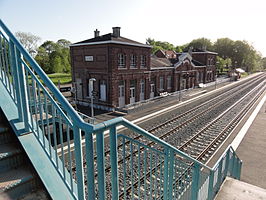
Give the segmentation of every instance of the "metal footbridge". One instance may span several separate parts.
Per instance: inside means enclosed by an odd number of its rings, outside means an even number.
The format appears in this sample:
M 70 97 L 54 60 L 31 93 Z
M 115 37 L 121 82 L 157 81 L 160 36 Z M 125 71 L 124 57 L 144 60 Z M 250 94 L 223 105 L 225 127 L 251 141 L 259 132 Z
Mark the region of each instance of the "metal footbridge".
M 212 169 L 207 166 L 123 118 L 118 118 L 94 125 L 85 122 L 62 95 L 37 63 L 23 47 L 4 23 L 0 19 L 0 106 L 12 129 L 44 186 L 52 199 L 136 199 L 175 199 L 210 200 L 214 198 L 226 176 L 240 179 L 241 161 L 230 146 Z M 141 135 L 142 140 L 137 140 L 122 133 L 117 133 L 118 126 L 123 126 L 132 131 L 137 135 Z M 109 156 L 104 156 L 107 145 L 110 150 Z M 69 152 L 64 155 L 57 154 L 59 152 Z M 109 137 L 107 141 L 104 137 L 107 133 Z M 152 146 L 147 144 L 152 141 Z M 125 161 L 117 163 L 121 159 Z M 111 168 L 107 172 L 105 168 Z M 81 140 L 85 140 L 84 145 Z

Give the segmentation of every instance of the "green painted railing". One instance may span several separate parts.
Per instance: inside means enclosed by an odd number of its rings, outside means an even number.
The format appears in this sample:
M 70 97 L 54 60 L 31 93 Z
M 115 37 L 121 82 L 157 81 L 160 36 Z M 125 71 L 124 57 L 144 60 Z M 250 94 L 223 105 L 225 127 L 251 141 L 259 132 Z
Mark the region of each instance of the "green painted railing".
M 26 132 L 33 132 L 46 153 L 74 198 L 79 199 L 136 199 L 201 199 L 205 200 L 212 199 L 219 189 L 225 177 L 229 176 L 240 179 L 241 161 L 230 146 L 224 154 L 212 169 L 194 159 L 139 127 L 122 118 L 118 118 L 95 125 L 84 122 L 82 118 L 72 107 L 46 75 L 40 67 L 8 29 L 2 21 L 0 21 L 0 79 L 17 107 L 19 115 L 19 119 L 24 125 Z M 127 135 L 124 131 L 117 133 L 120 126 L 124 126 L 134 134 Z M 134 136 L 142 135 L 138 140 Z M 149 141 L 153 141 L 152 145 L 148 146 Z

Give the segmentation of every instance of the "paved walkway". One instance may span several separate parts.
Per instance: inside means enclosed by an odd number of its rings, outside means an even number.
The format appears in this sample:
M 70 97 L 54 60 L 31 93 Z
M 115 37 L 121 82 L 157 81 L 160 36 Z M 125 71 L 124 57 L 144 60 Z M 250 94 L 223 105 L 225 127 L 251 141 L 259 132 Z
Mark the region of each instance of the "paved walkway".
M 237 133 L 231 141 L 231 143 L 230 142 L 224 146 L 231 144 L 233 148 L 235 149 L 237 154 L 242 161 L 242 168 L 241 177 L 240 181 L 227 177 L 215 199 L 216 200 L 255 200 L 259 199 L 262 200 L 266 200 L 266 91 L 260 101 L 250 115 L 247 116 L 247 120 L 241 125 L 240 129 L 236 130 Z
M 230 178 L 227 177 L 224 183 L 223 182 L 222 190 L 220 190 L 215 199 L 216 200 L 266 200 L 266 190 L 262 188 L 251 185 L 247 183 Z
M 266 94 L 261 103 L 261 107 L 258 111 L 258 114 L 254 118 L 254 120 L 251 125 L 246 131 L 247 131 L 242 141 L 238 141 L 236 136 L 235 142 L 240 144 L 236 150 L 237 155 L 242 159 L 243 163 L 242 167 L 241 180 L 259 187 L 266 188 Z M 245 131 L 244 125 L 240 132 Z M 247 120 L 246 124 L 250 123 Z M 250 119 L 253 118 L 251 114 Z M 254 112 L 257 110 L 255 108 Z M 234 146 L 234 141 L 233 144 Z

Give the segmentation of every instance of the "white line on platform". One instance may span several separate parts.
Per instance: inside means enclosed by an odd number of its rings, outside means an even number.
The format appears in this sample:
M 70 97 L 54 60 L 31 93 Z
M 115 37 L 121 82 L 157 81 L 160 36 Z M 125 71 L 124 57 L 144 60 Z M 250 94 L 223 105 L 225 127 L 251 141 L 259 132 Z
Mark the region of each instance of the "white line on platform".
M 263 98 L 257 106 L 249 118 L 239 132 L 231 144 L 233 149 L 236 150 L 240 144 L 250 127 L 255 119 L 261 108 L 266 100 L 266 93 Z

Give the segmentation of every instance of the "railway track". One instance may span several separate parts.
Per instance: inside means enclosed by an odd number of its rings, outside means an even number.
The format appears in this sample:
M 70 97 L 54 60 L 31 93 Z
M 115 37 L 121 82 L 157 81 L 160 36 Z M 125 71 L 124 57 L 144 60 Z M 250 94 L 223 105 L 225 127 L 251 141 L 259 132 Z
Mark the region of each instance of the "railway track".
M 252 80 L 248 82 L 245 87 L 241 86 L 230 90 L 223 94 L 218 96 L 213 99 L 193 108 L 182 114 L 176 116 L 148 130 L 149 132 L 166 141 L 172 137 L 171 141 L 176 141 L 176 135 L 178 135 L 179 130 L 192 125 L 194 121 L 198 120 L 208 113 L 213 109 L 217 108 L 221 105 L 225 104 L 238 94 L 242 92 L 243 93 L 259 83 L 264 77 L 259 77 L 257 81 Z M 232 109 L 228 109 L 217 117 L 191 136 L 189 138 L 185 138 L 185 142 L 176 143 L 174 146 L 196 158 L 203 162 L 207 160 L 211 154 L 227 136 L 232 128 L 243 115 L 237 115 L 232 121 L 232 123 L 227 122 L 223 123 L 223 132 L 216 130 L 217 126 L 215 123 L 221 123 L 222 120 L 227 118 L 227 112 Z M 132 147 L 132 142 L 128 141 L 124 142 L 118 144 L 118 149 L 123 153 L 119 155 L 118 165 L 119 165 L 121 169 L 125 162 L 131 162 L 133 156 L 144 159 L 145 155 L 144 147 L 139 146 L 135 151 Z M 131 190 L 146 179 L 148 180 L 152 180 L 151 176 L 156 176 L 156 172 L 162 170 L 162 163 L 157 159 L 158 164 L 147 174 L 143 174 L 143 176 L 139 177 L 138 181 L 134 182 L 131 179 L 131 184 L 126 188 L 121 186 L 120 198 L 125 197 L 129 194 L 136 195 Z M 132 136 L 129 132 L 128 136 L 151 148 L 156 148 L 156 144 L 153 143 L 146 140 L 140 136 Z M 110 151 L 108 149 L 105 153 L 106 161 L 106 177 L 110 173 L 109 156 Z M 179 175 L 187 174 L 188 179 L 190 179 L 186 169 Z M 110 190 L 110 185 L 107 180 L 107 191 Z M 139 158 L 138 164 L 132 163 L 136 168 L 140 161 Z M 76 170 L 74 166 L 73 171 Z
M 188 140 L 182 145 L 178 149 L 190 155 L 203 163 L 207 161 L 207 160 L 227 137 L 231 131 L 242 118 L 248 111 L 260 96 L 265 90 L 265 86 L 259 85 L 259 86 L 247 94 L 217 117 L 209 123 L 202 129 L 196 133 L 193 137 Z M 120 199 L 130 194 L 132 190 L 132 186 L 136 188 L 139 182 L 144 182 L 147 176 L 153 176 L 149 174 L 143 176 L 136 182 L 131 186 L 130 186 L 124 191 L 120 195 Z M 179 177 L 186 176 L 186 183 L 182 182 L 183 187 L 189 184 L 192 177 L 189 174 L 190 168 L 185 168 L 179 172 Z M 232 112 L 236 111 L 233 109 L 239 109 L 244 101 L 248 101 L 248 104 L 243 107 L 239 113 L 232 115 Z M 152 174 L 154 174 L 163 164 L 163 162 L 151 168 Z M 251 97 L 251 100 L 246 100 Z M 139 153 L 139 149 L 137 152 Z

